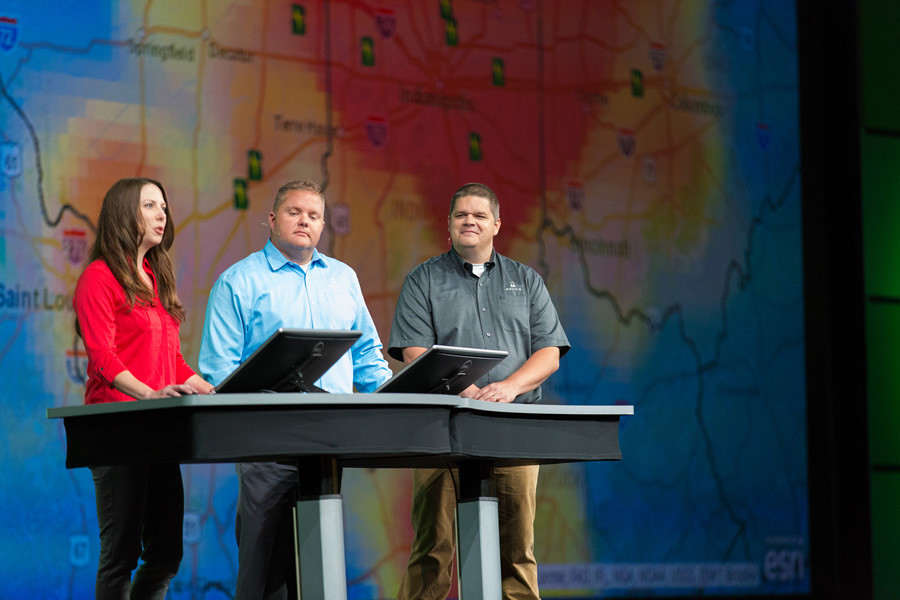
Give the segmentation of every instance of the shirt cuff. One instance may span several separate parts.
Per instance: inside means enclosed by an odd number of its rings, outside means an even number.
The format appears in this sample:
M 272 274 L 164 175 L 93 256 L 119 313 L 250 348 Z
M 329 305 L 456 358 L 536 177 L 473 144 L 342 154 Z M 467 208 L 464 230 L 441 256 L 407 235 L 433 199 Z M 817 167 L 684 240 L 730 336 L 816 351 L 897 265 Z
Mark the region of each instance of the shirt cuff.
M 435 345 L 435 342 L 431 340 L 417 339 L 413 339 L 411 340 L 399 340 L 394 342 L 388 349 L 388 355 L 399 361 L 404 362 L 403 349 L 410 347 L 422 347 L 428 349 Z
M 115 356 L 111 356 L 104 359 L 97 360 L 93 369 L 94 375 L 108 387 L 112 388 L 114 378 L 121 373 L 127 370 L 123 362 Z
M 197 373 L 186 364 L 182 364 L 184 365 L 179 366 L 176 373 L 176 382 L 180 384 L 184 383 L 194 375 Z

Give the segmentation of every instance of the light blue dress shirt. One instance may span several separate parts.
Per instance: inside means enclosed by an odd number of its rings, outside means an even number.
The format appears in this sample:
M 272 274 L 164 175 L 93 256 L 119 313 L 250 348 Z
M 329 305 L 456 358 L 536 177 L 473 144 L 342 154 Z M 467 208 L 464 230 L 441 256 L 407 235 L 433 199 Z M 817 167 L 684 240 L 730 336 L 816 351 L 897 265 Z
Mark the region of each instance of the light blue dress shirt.
M 354 384 L 359 392 L 371 392 L 393 375 L 381 352 L 382 344 L 364 300 L 356 273 L 347 265 L 315 250 L 307 271 L 289 260 L 269 241 L 264 248 L 230 267 L 219 277 L 212 290 L 208 301 L 199 357 L 199 367 L 202 374 L 212 385 L 218 385 L 279 328 L 357 330 L 363 333 L 351 348 L 314 384 L 332 393 L 352 393 Z

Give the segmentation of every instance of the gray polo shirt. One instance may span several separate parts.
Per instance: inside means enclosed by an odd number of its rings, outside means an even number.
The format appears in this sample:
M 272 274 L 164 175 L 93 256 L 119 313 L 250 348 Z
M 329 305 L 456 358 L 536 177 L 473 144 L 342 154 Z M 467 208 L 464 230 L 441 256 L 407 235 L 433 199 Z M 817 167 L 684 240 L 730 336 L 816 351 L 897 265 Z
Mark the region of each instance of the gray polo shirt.
M 570 346 L 542 278 L 532 268 L 494 252 L 481 277 L 472 274 L 472 267 L 452 249 L 447 253 L 432 258 L 414 268 L 406 278 L 394 315 L 388 351 L 393 358 L 403 361 L 402 350 L 407 347 L 430 347 L 434 344 L 503 350 L 510 354 L 476 384 L 480 387 L 503 380 L 520 368 L 535 351 L 548 347 L 560 347 L 560 357 L 569 350 Z M 531 403 L 540 402 L 541 391 L 539 387 L 517 397 L 514 402 Z

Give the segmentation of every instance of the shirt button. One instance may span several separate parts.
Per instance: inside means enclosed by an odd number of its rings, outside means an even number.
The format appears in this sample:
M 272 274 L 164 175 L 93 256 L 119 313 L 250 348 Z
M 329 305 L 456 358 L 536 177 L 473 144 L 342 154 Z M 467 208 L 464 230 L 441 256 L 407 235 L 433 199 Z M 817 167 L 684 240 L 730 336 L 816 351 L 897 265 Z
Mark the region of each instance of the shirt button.
M 479 283 L 479 287 L 482 287 L 484 285 L 481 283 Z
M 482 307 L 482 311 L 485 312 L 486 310 L 486 308 L 484 307 Z
M 489 337 L 492 335 L 490 334 L 492 333 L 488 332 L 486 333 L 487 337 Z

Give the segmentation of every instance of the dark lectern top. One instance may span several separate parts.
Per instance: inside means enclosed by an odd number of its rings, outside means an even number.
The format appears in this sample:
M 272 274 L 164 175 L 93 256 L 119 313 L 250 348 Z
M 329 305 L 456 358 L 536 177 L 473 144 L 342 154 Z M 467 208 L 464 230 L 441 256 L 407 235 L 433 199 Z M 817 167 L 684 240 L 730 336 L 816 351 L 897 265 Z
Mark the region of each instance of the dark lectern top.
M 387 394 L 219 394 L 48 409 L 48 418 L 63 418 L 67 437 L 67 467 L 163 462 L 204 463 L 288 460 L 306 456 L 330 456 L 349 467 L 402 467 L 458 465 L 470 460 L 488 460 L 497 465 L 537 464 L 622 459 L 618 439 L 619 416 L 633 414 L 632 406 L 553 406 L 526 404 L 498 404 L 443 395 Z

